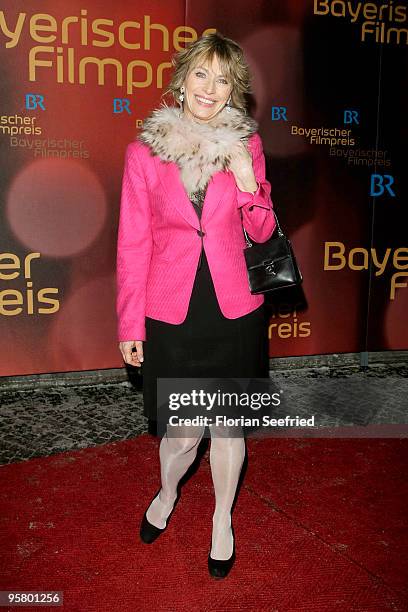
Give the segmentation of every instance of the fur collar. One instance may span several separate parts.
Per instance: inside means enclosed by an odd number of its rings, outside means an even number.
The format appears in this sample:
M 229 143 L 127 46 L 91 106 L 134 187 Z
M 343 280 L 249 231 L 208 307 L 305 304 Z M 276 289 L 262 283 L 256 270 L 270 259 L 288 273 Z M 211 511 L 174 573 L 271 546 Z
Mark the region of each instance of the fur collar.
M 175 161 L 181 170 L 180 177 L 188 194 L 205 188 L 212 175 L 216 172 L 227 169 L 236 149 L 241 141 L 246 142 L 249 137 L 258 130 L 258 125 L 255 120 L 237 108 L 231 108 L 229 113 L 224 107 L 210 122 L 203 124 L 195 122 L 180 114 L 180 109 L 166 105 L 153 111 L 149 117 L 144 121 L 142 130 L 137 139 L 149 146 L 153 155 L 157 155 L 165 162 Z

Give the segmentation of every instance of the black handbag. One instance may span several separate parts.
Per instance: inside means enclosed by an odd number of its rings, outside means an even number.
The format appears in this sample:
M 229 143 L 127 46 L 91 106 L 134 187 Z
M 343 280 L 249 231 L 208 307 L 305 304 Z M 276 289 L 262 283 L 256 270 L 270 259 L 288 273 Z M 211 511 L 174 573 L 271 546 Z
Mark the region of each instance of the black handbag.
M 260 243 L 256 243 L 250 239 L 243 225 L 242 226 L 246 242 L 246 246 L 244 252 L 250 289 L 252 294 L 258 294 L 299 285 L 304 280 L 297 264 L 290 240 L 285 236 L 281 228 L 275 211 L 272 208 L 276 221 L 276 227 L 272 235 L 266 242 Z

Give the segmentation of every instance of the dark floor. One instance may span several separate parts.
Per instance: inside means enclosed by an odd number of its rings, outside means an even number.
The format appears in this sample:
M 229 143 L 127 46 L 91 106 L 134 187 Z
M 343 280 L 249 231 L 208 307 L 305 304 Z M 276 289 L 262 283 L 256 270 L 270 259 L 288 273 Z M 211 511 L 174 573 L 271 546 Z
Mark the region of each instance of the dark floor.
M 140 391 L 127 382 L 118 383 L 19 390 L 0 390 L 1 413 L 0 462 L 4 464 L 52 454 L 68 450 L 88 447 L 113 441 L 129 439 L 148 431 L 148 422 L 142 413 L 142 396 Z M 314 415 L 316 424 L 320 426 L 363 426 L 379 424 L 408 425 L 408 364 L 396 365 L 375 365 L 364 372 L 353 366 L 334 368 L 324 367 L 270 372 L 276 390 L 283 391 L 284 401 L 276 412 L 276 417 L 288 415 L 303 417 Z

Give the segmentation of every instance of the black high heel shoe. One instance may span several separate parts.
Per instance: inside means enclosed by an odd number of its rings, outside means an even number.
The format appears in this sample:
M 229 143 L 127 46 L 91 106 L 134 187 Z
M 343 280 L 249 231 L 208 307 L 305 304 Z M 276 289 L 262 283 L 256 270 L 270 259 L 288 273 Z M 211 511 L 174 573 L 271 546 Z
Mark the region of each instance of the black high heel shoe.
M 166 529 L 169 523 L 170 518 L 175 508 L 180 497 L 180 491 L 181 490 L 177 489 L 177 494 L 172 510 L 167 518 L 165 528 L 160 528 L 155 526 L 147 520 L 147 512 L 151 504 L 160 492 L 161 486 L 152 499 L 148 507 L 143 516 L 140 527 L 140 537 L 143 542 L 149 544 L 153 543 Z
M 233 537 L 233 551 L 229 559 L 223 560 L 213 559 L 211 556 L 211 542 L 210 544 L 210 548 L 208 556 L 208 569 L 211 576 L 218 579 L 226 577 L 230 571 L 234 563 L 235 559 L 235 535 L 233 526 L 231 524 L 231 528 Z

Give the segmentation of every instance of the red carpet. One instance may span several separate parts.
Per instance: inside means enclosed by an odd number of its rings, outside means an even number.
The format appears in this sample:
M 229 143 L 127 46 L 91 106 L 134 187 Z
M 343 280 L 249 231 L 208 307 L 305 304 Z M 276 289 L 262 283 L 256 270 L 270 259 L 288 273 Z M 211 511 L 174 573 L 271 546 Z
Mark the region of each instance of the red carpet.
M 248 440 L 248 468 L 233 516 L 236 538 L 236 562 L 229 577 L 223 581 L 214 581 L 207 573 L 206 561 L 210 539 L 213 507 L 213 491 L 207 451 L 196 473 L 183 488 L 182 497 L 165 534 L 150 547 L 138 541 L 139 521 L 159 482 L 158 439 L 147 435 L 132 440 L 2 467 L 1 509 L 2 590 L 64 590 L 64 606 L 55 610 L 86 612 L 187 611 L 255 610 L 260 611 L 357 611 L 408 610 L 407 509 L 408 440 L 386 439 L 357 440 L 331 439 Z

